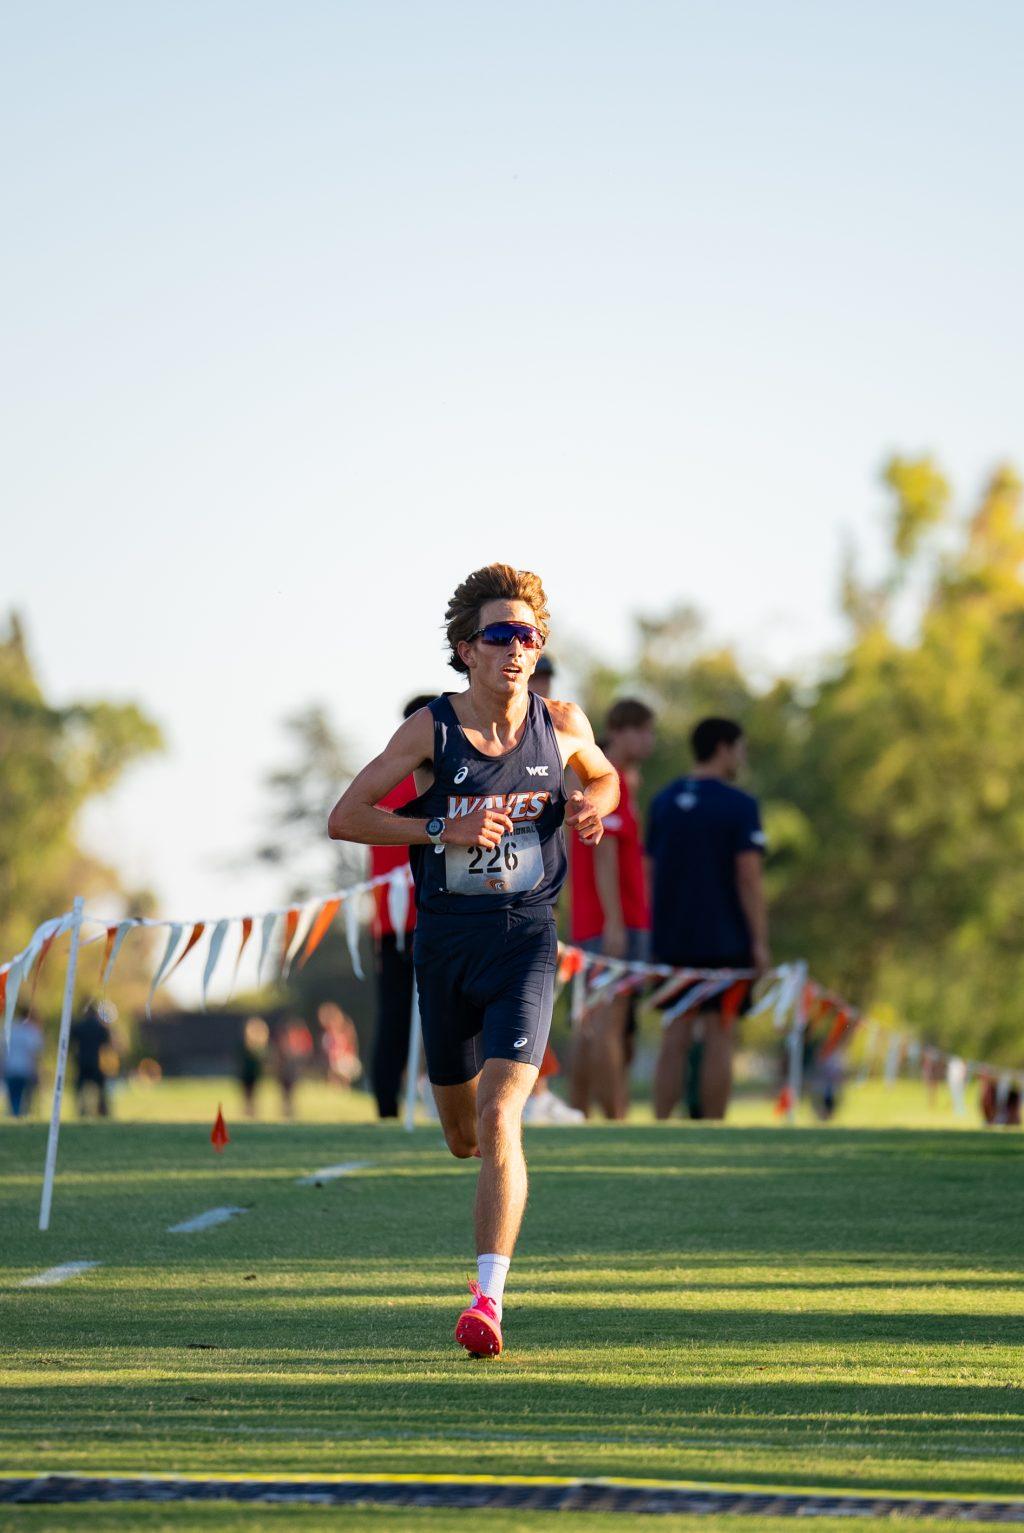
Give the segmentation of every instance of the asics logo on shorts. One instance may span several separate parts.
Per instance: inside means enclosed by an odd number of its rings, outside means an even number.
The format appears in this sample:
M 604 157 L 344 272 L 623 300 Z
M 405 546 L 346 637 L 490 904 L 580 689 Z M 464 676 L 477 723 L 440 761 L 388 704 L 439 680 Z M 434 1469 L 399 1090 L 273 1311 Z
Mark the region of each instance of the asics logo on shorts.
M 525 1047 L 529 1043 L 528 1035 L 515 1039 L 513 1046 L 517 1050 Z

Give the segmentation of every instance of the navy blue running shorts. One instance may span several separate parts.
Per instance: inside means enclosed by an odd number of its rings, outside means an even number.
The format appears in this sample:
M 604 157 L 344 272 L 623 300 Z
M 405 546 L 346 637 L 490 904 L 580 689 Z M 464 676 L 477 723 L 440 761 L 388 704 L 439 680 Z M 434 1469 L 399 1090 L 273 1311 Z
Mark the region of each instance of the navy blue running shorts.
M 427 1070 L 432 1085 L 458 1085 L 475 1078 L 489 1058 L 506 1059 L 539 1067 L 547 1044 L 552 1015 L 558 944 L 553 911 L 549 905 L 519 910 L 510 909 L 451 915 L 421 912 L 415 929 L 413 951 Z

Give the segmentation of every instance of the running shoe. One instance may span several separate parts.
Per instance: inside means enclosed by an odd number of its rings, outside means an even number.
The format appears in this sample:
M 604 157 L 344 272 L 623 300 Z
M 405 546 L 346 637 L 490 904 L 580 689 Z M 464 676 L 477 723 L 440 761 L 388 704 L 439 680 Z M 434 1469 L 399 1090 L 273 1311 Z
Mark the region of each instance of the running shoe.
M 585 1114 L 581 1111 L 573 1108 L 548 1089 L 528 1098 L 523 1114 L 523 1122 L 529 1125 L 556 1125 L 565 1126 L 582 1124 L 585 1120 Z
M 479 1357 L 500 1355 L 503 1347 L 502 1333 L 494 1301 L 483 1292 L 478 1282 L 470 1280 L 469 1287 L 474 1296 L 474 1302 L 461 1313 L 455 1331 L 455 1338 L 471 1355 Z

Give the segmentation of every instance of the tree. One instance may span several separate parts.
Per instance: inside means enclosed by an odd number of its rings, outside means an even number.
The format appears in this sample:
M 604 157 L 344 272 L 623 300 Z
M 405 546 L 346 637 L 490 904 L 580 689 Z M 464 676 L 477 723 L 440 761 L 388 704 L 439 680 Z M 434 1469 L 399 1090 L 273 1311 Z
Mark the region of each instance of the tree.
M 648 793 L 685 768 L 689 729 L 704 712 L 736 716 L 745 724 L 771 848 L 767 875 L 773 906 L 773 943 L 779 956 L 806 956 L 815 974 L 866 1009 L 885 1001 L 923 1033 L 946 1046 L 1020 1064 L 1021 1030 L 1017 998 L 1024 983 L 1024 816 L 1018 786 L 1024 779 L 1024 543 L 1020 479 L 1009 466 L 996 469 L 971 516 L 955 520 L 946 479 L 930 458 L 892 459 L 882 474 L 892 498 L 889 568 L 871 585 L 846 568 L 841 596 L 850 631 L 846 649 L 810 684 L 779 677 L 768 689 L 754 687 L 731 652 L 707 650 L 695 615 L 686 608 L 640 623 L 637 661 L 627 674 L 591 664 L 587 697 L 598 718 L 616 693 L 637 688 L 659 712 L 659 748 L 647 772 Z
M 266 775 L 265 782 L 269 801 L 267 837 L 256 850 L 257 860 L 280 870 L 285 884 L 283 899 L 304 899 L 316 893 L 351 884 L 363 875 L 364 855 L 356 848 L 327 840 L 328 813 L 352 775 L 347 747 L 322 705 L 312 703 L 282 721 L 291 746 L 290 759 Z
M 162 747 L 159 729 L 136 705 L 97 701 L 56 706 L 46 701 L 30 661 L 23 623 L 13 614 L 0 641 L 0 821 L 5 829 L 0 844 L 0 957 L 6 958 L 22 948 L 40 922 L 69 908 L 73 895 L 115 895 L 141 915 L 147 907 L 147 896 L 127 897 L 114 871 L 82 851 L 75 838 L 78 816 L 86 803 L 111 789 L 135 762 Z M 60 986 L 57 970 L 43 973 L 37 998 L 44 1010 L 54 1007 Z M 125 978 L 132 973 L 132 946 L 127 944 Z M 83 960 L 84 984 L 91 978 Z

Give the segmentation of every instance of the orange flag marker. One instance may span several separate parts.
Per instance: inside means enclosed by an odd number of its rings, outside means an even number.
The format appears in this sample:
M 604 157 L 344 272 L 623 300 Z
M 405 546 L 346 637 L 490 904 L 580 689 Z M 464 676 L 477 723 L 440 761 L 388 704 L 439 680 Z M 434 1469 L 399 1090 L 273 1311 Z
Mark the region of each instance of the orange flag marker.
M 221 1105 L 219 1103 L 217 1115 L 210 1136 L 214 1150 L 218 1153 L 222 1153 L 224 1148 L 230 1141 L 228 1130 L 224 1119 Z

